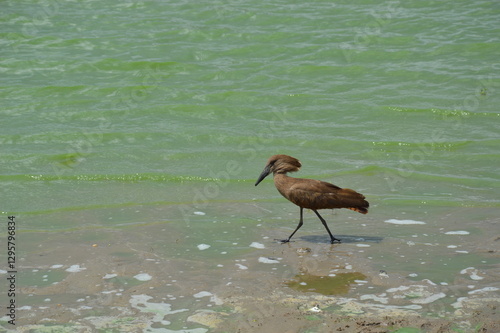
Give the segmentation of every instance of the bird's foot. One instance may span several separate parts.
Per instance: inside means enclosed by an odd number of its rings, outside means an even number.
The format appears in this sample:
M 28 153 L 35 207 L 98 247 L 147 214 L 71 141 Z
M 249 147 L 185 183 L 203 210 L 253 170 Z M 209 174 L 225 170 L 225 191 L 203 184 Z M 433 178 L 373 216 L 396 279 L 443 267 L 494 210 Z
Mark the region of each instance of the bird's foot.
M 341 240 L 334 237 L 331 239 L 331 244 L 340 243 L 341 243 Z
M 277 241 L 281 243 L 282 244 L 289 243 L 290 241 L 290 239 L 274 239 Z

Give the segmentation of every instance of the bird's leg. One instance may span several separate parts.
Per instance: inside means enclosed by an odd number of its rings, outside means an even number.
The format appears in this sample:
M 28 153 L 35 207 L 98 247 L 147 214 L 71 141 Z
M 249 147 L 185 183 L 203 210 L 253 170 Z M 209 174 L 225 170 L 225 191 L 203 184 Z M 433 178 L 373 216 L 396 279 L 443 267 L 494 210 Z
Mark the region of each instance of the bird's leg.
M 341 241 L 341 240 L 334 237 L 328 227 L 325 220 L 322 217 L 318 212 L 319 211 L 313 210 L 321 221 L 324 226 L 329 234 L 329 235 L 331 239 L 331 244 L 334 244 L 335 240 L 336 241 L 340 243 Z
M 298 225 L 291 235 L 287 238 L 289 239 L 279 240 L 279 241 L 284 244 L 284 243 L 288 243 L 292 237 L 300 228 L 303 224 L 303 209 L 304 208 L 300 207 L 300 220 Z

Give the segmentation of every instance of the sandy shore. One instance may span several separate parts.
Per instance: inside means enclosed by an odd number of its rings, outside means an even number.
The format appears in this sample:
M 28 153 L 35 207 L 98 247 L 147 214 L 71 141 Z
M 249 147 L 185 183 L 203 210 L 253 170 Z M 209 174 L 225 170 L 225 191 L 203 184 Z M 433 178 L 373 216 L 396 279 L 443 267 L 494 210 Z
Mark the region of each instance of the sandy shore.
M 20 264 L 22 279 L 18 287 L 18 332 L 187 332 L 191 333 L 224 332 L 500 332 L 498 316 L 500 269 L 498 265 L 458 268 L 451 282 L 443 283 L 381 266 L 378 261 L 367 256 L 365 251 L 389 253 L 401 242 L 397 239 L 357 239 L 344 235 L 344 243 L 337 245 L 325 244 L 323 235 L 317 237 L 304 235 L 292 243 L 283 245 L 271 240 L 283 230 L 263 230 L 264 237 L 256 241 L 254 236 L 244 234 L 235 242 L 212 241 L 205 246 L 194 240 L 183 236 L 183 231 L 162 223 L 113 229 L 85 230 L 47 234 L 41 242 L 39 233 L 23 233 L 24 251 Z M 488 262 L 499 262 L 499 239 L 495 236 L 482 241 L 471 255 Z M 3 316 L 0 331 L 11 329 Z M 404 250 L 417 252 L 419 244 Z

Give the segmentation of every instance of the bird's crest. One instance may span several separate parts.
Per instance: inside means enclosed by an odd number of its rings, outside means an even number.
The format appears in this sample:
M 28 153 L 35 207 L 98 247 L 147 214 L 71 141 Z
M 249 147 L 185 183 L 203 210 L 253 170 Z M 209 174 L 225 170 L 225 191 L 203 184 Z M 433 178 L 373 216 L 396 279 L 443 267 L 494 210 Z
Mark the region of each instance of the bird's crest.
M 279 154 L 281 155 L 274 155 L 269 158 L 267 165 L 270 166 L 270 170 L 275 173 L 280 173 L 295 172 L 300 170 L 301 164 L 299 160 L 291 156 L 285 155 Z

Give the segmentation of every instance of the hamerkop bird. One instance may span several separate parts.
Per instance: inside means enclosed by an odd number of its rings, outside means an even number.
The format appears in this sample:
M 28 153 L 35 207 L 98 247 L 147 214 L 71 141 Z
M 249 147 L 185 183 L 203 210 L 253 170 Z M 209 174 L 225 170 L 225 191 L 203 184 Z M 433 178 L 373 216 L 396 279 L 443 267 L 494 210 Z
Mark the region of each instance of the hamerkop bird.
M 289 242 L 292 237 L 303 224 L 303 208 L 312 209 L 326 229 L 330 237 L 332 245 L 335 241 L 340 242 L 340 240 L 334 237 L 328 227 L 326 222 L 318 212 L 317 209 L 328 209 L 347 208 L 358 212 L 364 214 L 368 212 L 369 203 L 365 199 L 363 195 L 353 190 L 345 188 L 341 188 L 333 184 L 313 179 L 306 179 L 289 177 L 286 172 L 295 172 L 299 170 L 301 166 L 300 160 L 287 155 L 275 155 L 270 157 L 264 169 L 255 184 L 256 186 L 266 177 L 272 172 L 274 177 L 274 183 L 279 192 L 287 199 L 300 207 L 300 220 L 298 225 L 291 235 L 286 240 L 279 240 L 283 243 Z

